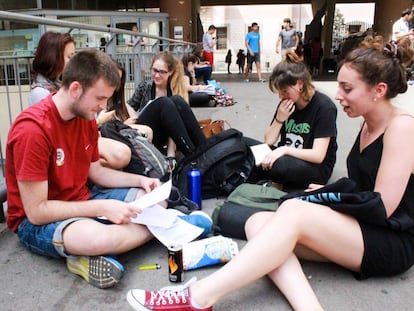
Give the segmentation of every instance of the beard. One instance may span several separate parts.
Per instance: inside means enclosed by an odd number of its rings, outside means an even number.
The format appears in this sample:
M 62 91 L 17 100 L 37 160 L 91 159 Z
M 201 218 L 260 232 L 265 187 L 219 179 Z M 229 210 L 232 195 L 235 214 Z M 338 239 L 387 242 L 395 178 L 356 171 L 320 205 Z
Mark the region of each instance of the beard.
M 71 109 L 71 113 L 76 116 L 90 121 L 96 118 L 96 113 L 90 110 L 88 110 L 85 108 L 89 106 L 83 101 L 83 95 L 81 95 L 81 97 L 72 105 Z

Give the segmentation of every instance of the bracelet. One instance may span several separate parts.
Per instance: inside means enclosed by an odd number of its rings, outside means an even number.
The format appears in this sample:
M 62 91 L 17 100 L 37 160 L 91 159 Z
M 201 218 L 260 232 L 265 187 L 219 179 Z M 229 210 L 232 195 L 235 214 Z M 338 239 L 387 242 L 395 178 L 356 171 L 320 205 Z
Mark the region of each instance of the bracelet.
M 284 124 L 285 122 L 286 121 L 281 121 L 276 118 L 278 117 L 275 117 L 275 121 L 280 124 Z

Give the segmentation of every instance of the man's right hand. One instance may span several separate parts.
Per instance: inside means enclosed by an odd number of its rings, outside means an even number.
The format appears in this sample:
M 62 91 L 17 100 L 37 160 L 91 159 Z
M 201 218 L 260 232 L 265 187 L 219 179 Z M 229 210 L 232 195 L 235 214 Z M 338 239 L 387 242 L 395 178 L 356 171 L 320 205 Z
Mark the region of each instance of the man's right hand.
M 117 200 L 108 199 L 106 200 L 101 200 L 100 204 L 104 204 L 104 213 L 102 216 L 106 217 L 110 221 L 115 224 L 126 224 L 131 223 L 131 218 L 136 218 L 142 211 L 141 209 L 126 202 Z

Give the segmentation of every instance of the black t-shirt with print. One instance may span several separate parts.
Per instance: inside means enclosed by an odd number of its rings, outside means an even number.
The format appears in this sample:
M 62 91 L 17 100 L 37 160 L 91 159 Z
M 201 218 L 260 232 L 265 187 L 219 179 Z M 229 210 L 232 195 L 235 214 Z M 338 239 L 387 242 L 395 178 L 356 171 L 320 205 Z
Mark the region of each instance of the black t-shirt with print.
M 278 146 L 283 146 L 285 145 L 297 148 L 307 149 L 311 149 L 316 138 L 331 137 L 326 156 L 321 165 L 332 169 L 336 161 L 337 141 L 336 143 L 337 130 L 336 126 L 337 108 L 330 98 L 324 94 L 316 91 L 311 100 L 305 108 L 301 110 L 297 109 L 294 112 L 288 119 L 281 128 L 280 139 Z M 277 113 L 277 109 L 273 119 L 273 121 Z

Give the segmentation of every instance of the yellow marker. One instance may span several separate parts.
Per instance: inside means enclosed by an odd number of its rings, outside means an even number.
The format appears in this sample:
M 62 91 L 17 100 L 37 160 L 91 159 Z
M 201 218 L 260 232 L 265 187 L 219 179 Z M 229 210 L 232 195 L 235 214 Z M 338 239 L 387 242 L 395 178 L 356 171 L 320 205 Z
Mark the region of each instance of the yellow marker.
M 155 264 L 143 264 L 138 266 L 138 270 L 154 270 L 159 269 L 162 267 L 158 264 L 154 263 Z

